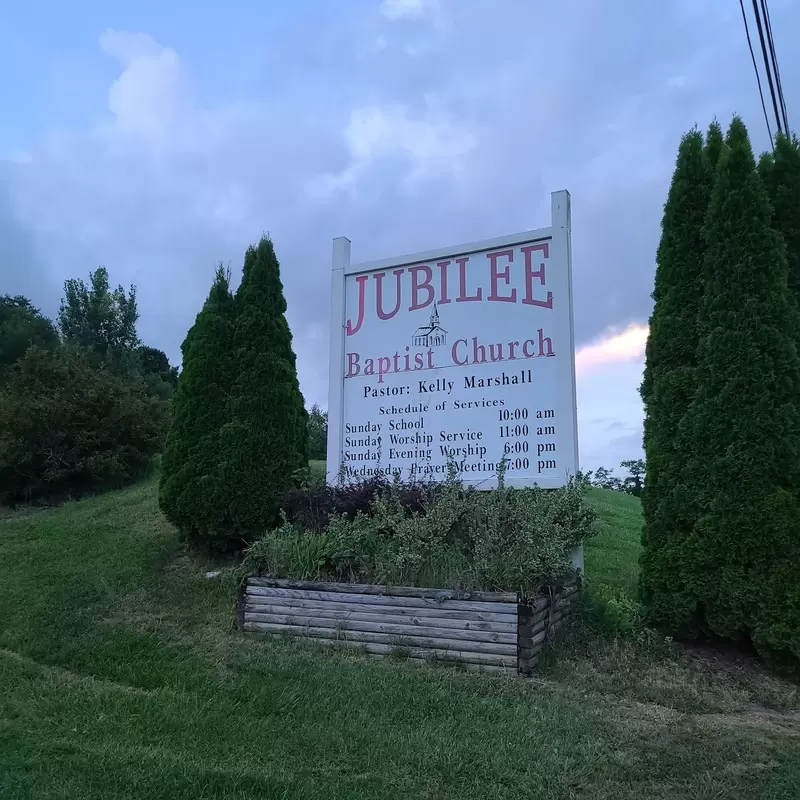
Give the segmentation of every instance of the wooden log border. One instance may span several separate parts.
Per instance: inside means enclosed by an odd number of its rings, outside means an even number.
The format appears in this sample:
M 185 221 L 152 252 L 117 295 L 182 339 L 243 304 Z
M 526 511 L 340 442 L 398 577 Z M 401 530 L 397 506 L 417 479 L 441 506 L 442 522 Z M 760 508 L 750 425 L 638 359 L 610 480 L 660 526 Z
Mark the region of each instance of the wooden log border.
M 581 589 L 578 579 L 544 590 L 533 598 L 524 599 L 513 592 L 480 592 L 303 581 L 252 576 L 245 581 L 237 594 L 236 623 L 241 631 L 266 634 L 288 634 L 307 638 L 319 644 L 357 647 L 372 657 L 395 655 L 417 661 L 437 661 L 458 663 L 468 670 L 530 675 L 544 649 L 577 605 Z

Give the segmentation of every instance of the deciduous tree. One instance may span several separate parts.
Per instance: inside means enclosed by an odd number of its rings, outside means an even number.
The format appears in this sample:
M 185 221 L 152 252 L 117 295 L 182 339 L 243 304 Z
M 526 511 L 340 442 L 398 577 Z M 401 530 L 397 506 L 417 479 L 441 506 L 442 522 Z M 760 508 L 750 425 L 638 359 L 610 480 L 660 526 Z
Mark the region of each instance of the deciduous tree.
M 20 360 L 30 346 L 34 345 L 47 349 L 53 349 L 59 345 L 58 334 L 52 322 L 35 308 L 27 298 L 20 296 L 1 295 L 0 300 L 0 376 L 12 365 Z
M 11 373 L 10 379 L 0 394 L 0 503 L 59 500 L 122 485 L 136 478 L 163 446 L 167 423 L 167 407 L 147 393 L 141 381 L 130 379 L 96 363 L 85 350 L 67 345 L 51 350 L 31 346 Z
M 58 319 L 61 336 L 65 343 L 82 347 L 116 367 L 120 367 L 140 343 L 137 332 L 138 311 L 135 286 L 127 292 L 120 285 L 115 290 L 110 290 L 108 270 L 104 267 L 100 267 L 89 274 L 89 285 L 81 279 L 70 279 L 65 282 L 65 295 L 62 301 Z
M 308 429 L 309 449 L 309 457 L 314 460 L 325 460 L 327 453 L 328 413 L 322 410 L 318 404 L 314 404 L 309 411 Z

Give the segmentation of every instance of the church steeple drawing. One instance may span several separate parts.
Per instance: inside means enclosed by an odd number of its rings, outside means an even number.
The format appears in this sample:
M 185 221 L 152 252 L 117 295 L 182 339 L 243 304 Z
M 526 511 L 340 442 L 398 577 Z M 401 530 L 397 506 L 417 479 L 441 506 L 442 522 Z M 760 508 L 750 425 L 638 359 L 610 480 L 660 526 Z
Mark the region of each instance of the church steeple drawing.
M 419 327 L 413 337 L 412 341 L 414 346 L 423 347 L 429 347 L 446 345 L 447 331 L 441 328 L 438 310 L 438 305 L 434 303 L 428 326 Z

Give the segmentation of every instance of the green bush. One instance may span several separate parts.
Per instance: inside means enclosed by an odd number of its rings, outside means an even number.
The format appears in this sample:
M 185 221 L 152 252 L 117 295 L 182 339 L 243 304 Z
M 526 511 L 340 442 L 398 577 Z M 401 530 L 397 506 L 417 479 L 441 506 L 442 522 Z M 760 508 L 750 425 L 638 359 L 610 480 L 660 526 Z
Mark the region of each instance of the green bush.
M 683 546 L 695 564 L 691 586 L 675 576 L 672 563 L 662 563 L 663 578 L 675 580 L 675 596 L 689 595 L 693 602 L 680 604 L 685 622 L 703 632 L 735 640 L 752 640 L 761 653 L 781 659 L 800 658 L 800 361 L 795 343 L 800 317 L 788 286 L 784 243 L 771 225 L 772 209 L 755 164 L 745 125 L 734 117 L 720 159 L 706 225 L 705 294 L 700 316 L 701 339 L 698 354 L 698 391 L 683 423 L 697 454 L 687 469 L 687 478 L 697 489 L 700 513 L 691 537 Z
M 776 136 L 774 153 L 764 154 L 759 164 L 759 169 L 769 194 L 773 209 L 773 225 L 782 236 L 786 247 L 789 289 L 800 304 L 800 143 L 796 137 L 780 133 Z
M 325 461 L 327 453 L 328 417 L 328 412 L 322 410 L 318 404 L 314 404 L 309 411 L 308 422 L 308 433 L 309 459 Z
M 233 343 L 235 380 L 227 403 L 226 421 L 221 430 L 218 458 L 220 463 L 221 488 L 226 493 L 231 524 L 244 537 L 261 533 L 279 521 L 280 498 L 295 483 L 296 475 L 308 466 L 308 415 L 299 386 L 290 330 L 285 316 L 286 308 L 278 261 L 271 241 L 264 236 L 256 247 L 249 247 L 245 256 L 242 282 L 236 294 L 236 323 Z
M 11 366 L 21 360 L 28 348 L 35 345 L 47 349 L 53 349 L 59 346 L 60 342 L 57 331 L 51 321 L 40 313 L 27 298 L 20 296 L 1 295 L 0 300 L 0 385 L 5 381 L 4 375 Z
M 636 600 L 629 597 L 623 589 L 603 583 L 590 584 L 588 595 L 598 610 L 602 624 L 608 632 L 620 636 L 634 636 L 644 628 L 644 609 Z
M 249 549 L 240 574 L 256 573 L 289 578 L 313 577 L 380 584 L 511 591 L 534 594 L 545 584 L 556 583 L 575 573 L 570 563 L 570 554 L 580 543 L 594 533 L 595 512 L 584 503 L 582 484 L 575 482 L 560 490 L 503 487 L 485 492 L 467 490 L 452 477 L 427 496 L 422 510 L 412 510 L 402 502 L 409 492 L 398 481 L 377 491 L 368 512 L 361 511 L 349 516 L 333 514 L 323 535 L 300 530 L 296 525 L 287 524 L 271 532 Z
M 97 366 L 84 350 L 65 347 L 53 351 L 32 347 L 12 370 L 7 384 L 0 394 L 0 502 L 7 504 L 45 500 L 50 501 L 79 496 L 102 489 L 118 487 L 136 478 L 163 446 L 168 417 L 168 405 L 148 394 L 141 379 L 129 379 Z
M 229 522 L 228 501 L 220 476 L 219 453 L 220 431 L 226 420 L 226 407 L 233 380 L 233 355 L 231 350 L 235 321 L 235 310 L 227 273 L 219 266 L 207 300 L 182 344 L 183 364 L 172 406 L 172 420 L 166 442 L 159 487 L 159 505 L 165 515 L 181 532 L 185 539 L 198 548 L 210 550 L 227 548 L 232 535 Z
M 713 182 L 712 159 L 716 160 L 722 143 L 719 127 L 712 124 L 705 148 L 701 134 L 693 130 L 682 139 L 663 217 L 653 295 L 654 307 L 650 320 L 644 375 L 641 392 L 645 410 L 644 447 L 646 458 L 646 478 L 642 496 L 644 523 L 642 540 L 640 592 L 653 622 L 673 628 L 684 624 L 695 608 L 695 583 L 693 576 L 698 565 L 691 548 L 691 536 L 697 514 L 696 485 L 686 481 L 686 467 L 693 457 L 693 440 L 681 432 L 680 424 L 695 394 L 697 379 L 698 314 L 703 295 L 704 226 Z
M 338 550 L 335 538 L 326 534 L 318 535 L 309 535 L 289 523 L 269 532 L 248 549 L 248 564 L 256 564 L 261 574 L 288 576 L 300 580 L 315 580 L 332 569 Z

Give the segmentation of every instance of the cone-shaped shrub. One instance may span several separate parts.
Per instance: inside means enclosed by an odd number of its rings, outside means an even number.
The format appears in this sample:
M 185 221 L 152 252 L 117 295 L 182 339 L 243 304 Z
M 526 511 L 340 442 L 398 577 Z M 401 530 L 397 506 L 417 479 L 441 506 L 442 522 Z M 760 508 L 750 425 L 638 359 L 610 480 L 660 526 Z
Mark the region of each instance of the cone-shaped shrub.
M 248 249 L 245 256 L 242 282 L 236 294 L 236 320 L 235 349 L 236 379 L 228 406 L 228 421 L 223 429 L 221 452 L 224 479 L 233 526 L 244 536 L 263 531 L 278 520 L 280 499 L 291 485 L 298 471 L 306 468 L 308 460 L 308 416 L 299 386 L 290 330 L 285 316 L 286 308 L 278 261 L 271 241 L 265 236 L 257 246 Z
M 763 179 L 767 187 L 773 207 L 773 225 L 783 237 L 786 248 L 789 287 L 800 303 L 800 143 L 796 137 L 789 137 L 783 134 L 777 134 L 774 154 L 765 154 L 760 161 L 759 168 Z
M 688 471 L 698 494 L 700 513 L 689 550 L 696 562 L 695 579 L 689 588 L 696 596 L 695 612 L 701 629 L 733 640 L 750 638 L 763 653 L 779 657 L 800 658 L 800 431 L 800 363 L 793 339 L 800 320 L 787 286 L 787 268 L 781 238 L 771 225 L 772 208 L 756 167 L 746 128 L 740 119 L 733 118 L 719 162 L 706 223 L 705 290 L 700 319 L 701 340 L 698 352 L 698 392 L 683 424 L 696 449 Z
M 228 519 L 226 495 L 219 479 L 219 445 L 220 431 L 226 419 L 226 407 L 234 375 L 233 350 L 235 307 L 226 273 L 221 266 L 217 270 L 209 295 L 182 345 L 182 368 L 173 402 L 173 417 L 162 462 L 159 497 L 160 506 L 165 515 L 195 544 L 212 545 L 215 539 L 225 539 Z
M 724 144 L 724 137 L 722 129 L 716 118 L 709 126 L 706 136 L 705 152 L 711 167 L 712 173 L 715 172 Z
M 692 589 L 693 562 L 691 548 L 687 548 L 696 516 L 695 487 L 687 483 L 684 473 L 687 459 L 691 457 L 691 442 L 677 436 L 680 424 L 696 392 L 696 353 L 698 338 L 698 316 L 703 290 L 704 222 L 710 198 L 713 179 L 712 169 L 701 134 L 696 130 L 685 135 L 681 142 L 662 222 L 662 234 L 658 252 L 650 330 L 646 348 L 646 362 L 641 392 L 645 407 L 644 438 L 647 471 L 643 499 L 644 523 L 641 563 L 640 592 L 654 623 L 673 629 L 693 607 L 695 599 Z

